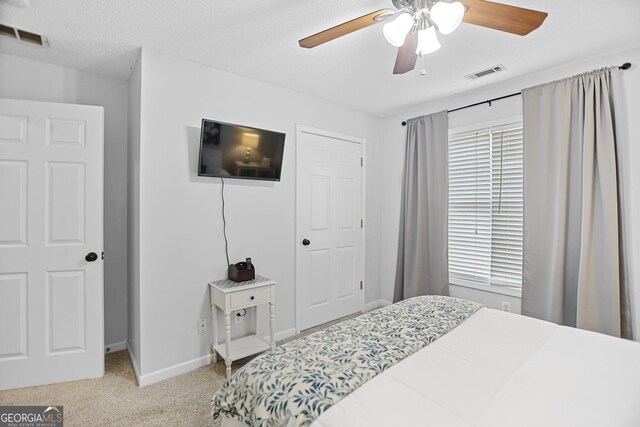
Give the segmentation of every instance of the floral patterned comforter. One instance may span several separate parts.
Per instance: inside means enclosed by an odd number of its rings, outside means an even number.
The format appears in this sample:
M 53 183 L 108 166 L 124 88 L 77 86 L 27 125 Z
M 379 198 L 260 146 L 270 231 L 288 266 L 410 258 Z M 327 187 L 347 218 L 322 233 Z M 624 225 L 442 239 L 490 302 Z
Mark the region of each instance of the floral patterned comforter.
M 373 311 L 288 343 L 262 354 L 237 371 L 212 398 L 212 415 L 214 419 L 222 414 L 251 426 L 308 426 L 325 411 L 373 377 L 447 333 L 481 308 L 481 304 L 449 297 L 435 296 L 422 296 L 413 298 Z

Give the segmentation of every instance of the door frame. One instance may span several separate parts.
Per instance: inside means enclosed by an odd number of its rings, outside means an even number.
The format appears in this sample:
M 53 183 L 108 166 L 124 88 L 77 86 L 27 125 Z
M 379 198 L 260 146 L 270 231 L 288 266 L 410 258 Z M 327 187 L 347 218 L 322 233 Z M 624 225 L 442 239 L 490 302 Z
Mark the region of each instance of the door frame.
M 363 221 L 362 234 L 362 253 L 360 269 L 363 282 L 363 288 L 360 294 L 360 311 L 364 311 L 366 284 L 365 280 L 366 240 L 366 228 L 367 224 L 366 215 L 366 168 L 367 164 L 366 159 L 366 139 L 322 129 L 312 127 L 300 124 L 296 124 L 296 172 L 295 193 L 296 202 L 295 221 L 296 225 L 294 238 L 295 256 L 295 325 L 296 335 L 301 332 L 300 324 L 302 303 L 299 301 L 301 294 L 301 275 L 299 265 L 300 261 L 299 256 L 300 236 L 301 228 L 299 211 L 301 211 L 299 192 L 300 188 L 299 184 L 302 171 L 300 167 L 300 152 L 299 147 L 301 134 L 309 134 L 341 140 L 345 142 L 360 144 L 363 163 L 361 168 L 361 216 Z

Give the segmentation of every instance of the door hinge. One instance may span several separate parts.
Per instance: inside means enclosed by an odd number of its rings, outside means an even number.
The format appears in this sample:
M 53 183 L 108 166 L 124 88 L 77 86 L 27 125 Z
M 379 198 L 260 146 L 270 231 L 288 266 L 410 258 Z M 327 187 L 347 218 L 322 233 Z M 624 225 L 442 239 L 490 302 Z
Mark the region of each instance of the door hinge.
M 361 157 L 361 167 L 363 167 L 363 157 Z
M 364 289 L 363 288 L 363 281 L 360 281 L 360 290 Z
M 363 228 L 363 219 L 361 219 L 361 228 Z

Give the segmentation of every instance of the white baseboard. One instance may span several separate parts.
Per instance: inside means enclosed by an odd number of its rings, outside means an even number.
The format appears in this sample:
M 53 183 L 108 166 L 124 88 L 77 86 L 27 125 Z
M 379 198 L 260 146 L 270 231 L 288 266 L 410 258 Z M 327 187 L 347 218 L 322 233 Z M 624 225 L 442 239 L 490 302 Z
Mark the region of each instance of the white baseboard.
M 379 300 L 368 303 L 366 303 L 363 309 L 363 312 L 368 312 L 376 309 L 382 307 L 387 306 L 392 304 L 391 302 L 386 300 L 381 299 Z
M 140 375 L 139 370 L 136 363 L 136 358 L 134 353 L 128 343 L 126 343 L 126 348 L 128 352 L 131 364 L 133 368 L 137 383 L 138 383 L 139 387 L 141 383 L 140 380 Z
M 153 372 L 139 376 L 138 379 L 138 384 L 140 387 L 144 387 L 191 371 L 210 364 L 212 360 L 212 355 L 208 354 L 194 359 Z
M 127 343 L 126 341 L 123 341 L 114 343 L 106 345 L 105 346 L 105 354 L 109 353 L 113 353 L 119 351 L 125 350 L 127 347 Z
M 201 367 L 211 364 L 212 360 L 212 354 L 210 354 L 193 359 L 189 361 L 174 365 L 157 371 L 142 375 L 139 374 L 139 371 L 135 363 L 135 356 L 127 344 L 127 346 L 139 387 L 144 387 L 169 378 L 186 373 Z M 296 334 L 295 328 L 291 328 L 286 330 L 275 333 L 273 338 L 277 341 L 283 340 Z M 266 336 L 264 339 L 268 341 L 270 337 Z
M 277 342 L 286 339 L 295 335 L 296 335 L 296 330 L 295 328 L 291 328 L 286 330 L 274 333 L 274 340 Z M 270 337 L 268 335 L 263 337 L 265 341 L 269 342 Z

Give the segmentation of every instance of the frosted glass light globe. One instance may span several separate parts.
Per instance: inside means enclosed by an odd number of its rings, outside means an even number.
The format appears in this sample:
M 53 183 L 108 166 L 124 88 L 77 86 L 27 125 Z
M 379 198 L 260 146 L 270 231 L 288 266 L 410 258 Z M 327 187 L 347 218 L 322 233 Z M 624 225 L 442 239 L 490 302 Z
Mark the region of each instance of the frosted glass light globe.
M 383 33 L 387 41 L 392 45 L 396 47 L 401 47 L 404 43 L 407 35 L 413 25 L 413 17 L 407 13 L 402 13 L 394 20 L 385 24 L 383 27 Z
M 432 53 L 436 51 L 442 47 L 438 40 L 436 34 L 435 27 L 432 26 L 426 29 L 418 31 L 418 43 L 416 51 L 416 54 L 421 55 Z
M 440 1 L 434 4 L 430 10 L 430 16 L 437 26 L 439 31 L 443 34 L 449 34 L 458 28 L 458 27 L 462 21 L 465 11 L 464 6 L 459 2 L 447 3 L 443 1 Z

